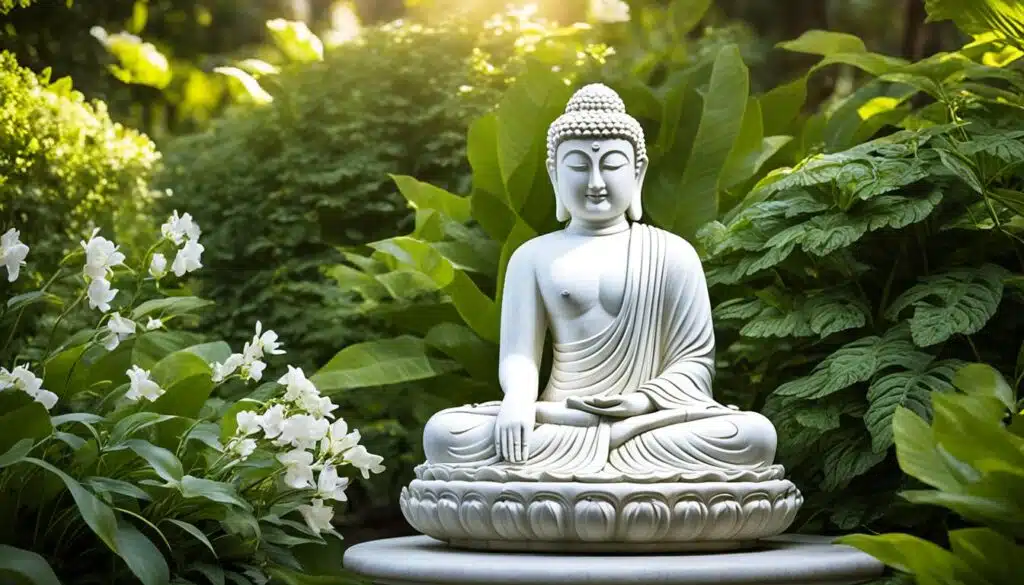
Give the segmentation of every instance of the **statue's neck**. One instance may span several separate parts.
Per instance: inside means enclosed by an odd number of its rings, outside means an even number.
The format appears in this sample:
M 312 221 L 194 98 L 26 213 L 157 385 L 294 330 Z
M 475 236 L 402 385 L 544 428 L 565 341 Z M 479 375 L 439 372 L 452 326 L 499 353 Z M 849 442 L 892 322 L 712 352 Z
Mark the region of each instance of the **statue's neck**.
M 603 222 L 598 222 L 573 218 L 566 227 L 564 231 L 569 234 L 587 236 L 601 236 L 617 234 L 629 230 L 630 226 L 624 215 L 617 218 Z

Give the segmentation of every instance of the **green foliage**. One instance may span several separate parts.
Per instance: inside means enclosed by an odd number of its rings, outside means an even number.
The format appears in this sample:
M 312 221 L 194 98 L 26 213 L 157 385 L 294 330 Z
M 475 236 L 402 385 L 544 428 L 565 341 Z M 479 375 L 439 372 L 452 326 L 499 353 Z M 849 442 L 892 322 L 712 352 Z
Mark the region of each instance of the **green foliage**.
M 780 431 L 779 457 L 808 496 L 804 529 L 847 529 L 876 520 L 902 485 L 892 480 L 893 419 L 902 408 L 930 417 L 936 395 L 949 391 L 954 370 L 965 361 L 982 359 L 1003 367 L 1013 367 L 1017 356 L 1006 340 L 1021 323 L 1016 316 L 1020 296 L 1010 289 L 1024 268 L 1019 261 L 1024 221 L 1016 196 L 1024 178 L 1024 153 L 1020 148 L 1019 122 L 1024 116 L 1024 103 L 992 97 L 1024 81 L 1018 70 L 987 65 L 1000 50 L 992 40 L 910 64 L 867 52 L 857 37 L 814 31 L 784 45 L 787 49 L 824 55 L 817 67 L 841 61 L 879 76 L 838 104 L 827 114 L 813 114 L 801 129 L 803 157 L 795 166 L 776 169 L 756 184 L 736 208 L 700 232 L 719 331 L 720 375 L 716 389 L 728 396 L 746 396 L 746 404 L 765 409 Z M 894 514 L 883 521 L 903 525 L 928 521 Z M 847 145 L 893 125 L 898 130 L 856 145 Z M 870 485 L 871 497 L 859 495 Z
M 42 339 L 16 339 L 21 310 L 0 310 L 0 331 L 8 340 L 0 350 L 40 343 L 32 356 L 0 369 L 0 487 L 5 495 L 0 504 L 0 577 L 4 582 L 55 585 L 62 583 L 140 583 L 148 585 L 201 582 L 263 585 L 276 575 L 294 572 L 316 578 L 295 555 L 299 545 L 319 549 L 339 535 L 331 526 L 333 500 L 343 500 L 348 480 L 337 475 L 355 467 L 365 476 L 382 471 L 379 457 L 368 453 L 342 419 L 332 423 L 327 417 L 335 408 L 297 369 L 252 391 L 243 382 L 259 381 L 271 356 L 285 353 L 274 331 L 261 331 L 236 355 L 225 342 L 210 342 L 176 328 L 210 304 L 176 287 L 173 276 L 145 277 L 155 253 L 175 254 L 174 230 L 190 231 L 174 225 L 143 254 L 128 255 L 128 267 L 91 239 L 86 252 L 68 256 L 61 267 L 39 265 L 32 240 L 27 263 L 35 271 L 56 270 L 37 295 L 22 300 L 22 308 L 59 290 L 72 291 L 78 298 L 60 299 L 57 324 L 67 319 L 88 323 L 85 329 L 68 332 L 56 326 Z M 99 281 L 116 287 L 108 312 L 83 305 Z
M 0 168 L 0 226 L 4 231 L 17 224 L 23 240 L 32 242 L 32 255 L 45 265 L 56 265 L 71 248 L 78 248 L 77 237 L 95 227 L 120 234 L 128 245 L 134 240 L 133 228 L 151 200 L 148 183 L 159 156 L 148 137 L 113 123 L 103 102 L 87 102 L 79 92 L 72 90 L 70 79 L 51 80 L 48 74 L 38 76 L 20 66 L 10 53 L 0 53 Z M 0 283 L 0 292 L 11 296 L 42 284 L 42 275 L 28 267 L 21 281 L 10 285 L 4 278 Z M 37 306 L 33 306 L 21 324 L 25 337 L 35 329 Z M 11 344 L 6 350 L 0 349 L 0 361 L 14 357 L 15 346 Z
M 947 508 L 974 526 L 954 528 L 948 532 L 948 548 L 908 534 L 852 535 L 841 538 L 839 542 L 854 546 L 874 556 L 895 570 L 912 575 L 919 585 L 1010 585 L 1017 582 L 1024 567 L 1024 548 L 1019 543 L 1024 534 L 1024 490 L 1024 435 L 1021 424 L 1024 413 L 1019 413 L 1013 390 L 994 368 L 972 363 L 959 370 L 954 379 L 958 391 L 947 391 L 933 396 L 934 414 L 930 422 L 907 408 L 898 408 L 893 425 L 898 460 L 904 472 L 934 489 L 905 491 L 902 496 L 911 502 Z

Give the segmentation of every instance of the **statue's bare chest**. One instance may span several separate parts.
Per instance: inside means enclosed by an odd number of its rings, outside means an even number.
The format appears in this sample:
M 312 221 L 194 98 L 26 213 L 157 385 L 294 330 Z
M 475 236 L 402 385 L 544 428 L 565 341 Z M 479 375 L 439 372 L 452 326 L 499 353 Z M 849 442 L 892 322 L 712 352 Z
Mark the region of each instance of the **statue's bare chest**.
M 537 276 L 543 300 L 557 337 L 560 329 L 567 326 L 571 329 L 582 327 L 586 331 L 578 331 L 568 337 L 597 332 L 590 329 L 599 329 L 617 315 L 622 306 L 625 292 L 628 252 L 628 233 L 587 239 L 567 239 L 554 243 L 551 254 L 544 254 L 548 259 L 539 263 Z

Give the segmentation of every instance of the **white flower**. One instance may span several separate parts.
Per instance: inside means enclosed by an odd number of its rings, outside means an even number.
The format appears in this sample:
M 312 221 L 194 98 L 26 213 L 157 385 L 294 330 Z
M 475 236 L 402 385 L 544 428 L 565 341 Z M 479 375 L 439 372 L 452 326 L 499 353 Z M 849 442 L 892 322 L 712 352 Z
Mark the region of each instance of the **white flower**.
M 278 341 L 278 334 L 272 330 L 262 331 L 262 325 L 261 321 L 257 321 L 255 334 L 251 342 L 246 345 L 243 353 L 249 354 L 251 352 L 255 359 L 262 358 L 265 353 L 273 355 L 280 355 L 286 352 L 280 349 L 281 345 Z
M 13 228 L 11 228 L 0 237 L 0 264 L 5 264 L 8 274 L 8 282 L 14 282 L 18 278 L 21 265 L 25 264 L 25 260 L 30 248 L 19 240 L 20 232 Z
M 228 451 L 236 454 L 240 460 L 246 460 L 256 449 L 257 443 L 254 439 L 248 438 L 238 439 L 233 440 L 228 444 L 227 449 Z
M 123 264 L 126 255 L 118 251 L 118 247 L 111 241 L 95 235 L 100 231 L 98 227 L 93 232 L 88 242 L 80 242 L 85 251 L 86 261 L 83 272 L 92 279 L 105 279 L 112 271 L 112 267 Z
M 346 421 L 343 419 L 339 419 L 330 425 L 327 436 L 321 442 L 320 446 L 321 456 L 327 454 L 332 457 L 336 456 L 358 445 L 361 438 L 359 431 L 355 430 L 349 434 Z
M 149 317 L 145 327 L 146 330 L 149 331 L 155 330 L 161 328 L 163 325 L 162 320 Z
M 325 506 L 322 499 L 317 498 L 312 500 L 312 505 L 303 505 L 298 508 L 310 529 L 317 534 L 326 531 L 332 530 L 332 526 L 331 521 L 334 514 L 333 508 L 329 506 Z
M 322 418 L 318 419 L 308 415 L 301 414 L 291 416 L 284 420 L 281 426 L 281 433 L 274 443 L 278 445 L 289 445 L 301 449 L 311 448 L 328 434 L 329 422 Z
M 134 364 L 126 373 L 130 380 L 130 388 L 125 394 L 125 398 L 133 402 L 136 402 L 143 398 L 153 402 L 166 392 L 156 383 L 150 379 L 150 373 Z
M 363 445 L 357 445 L 344 453 L 343 458 L 351 464 L 360 470 L 364 478 L 368 479 L 370 472 L 375 473 L 382 473 L 386 468 L 381 464 L 383 457 L 369 453 Z
M 0 390 L 12 387 L 19 389 L 41 404 L 48 410 L 52 409 L 58 400 L 58 395 L 42 388 L 42 379 L 33 374 L 28 368 L 22 365 L 16 367 L 9 372 L 0 367 Z
M 111 351 L 117 347 L 121 341 L 135 333 L 136 327 L 135 322 L 124 318 L 118 313 L 113 313 L 107 323 L 107 327 L 110 332 L 106 338 L 104 343 L 104 347 Z
M 155 253 L 152 258 L 148 271 L 151 276 L 158 280 L 167 274 L 167 261 L 165 256 L 160 253 Z
M 177 210 L 174 210 L 168 221 L 161 226 L 161 232 L 164 237 L 169 239 L 179 246 L 186 237 L 192 240 L 198 240 L 201 234 L 201 230 L 188 212 L 179 217 Z
M 87 291 L 89 307 L 93 309 L 98 309 L 104 313 L 110 310 L 110 303 L 116 295 L 119 289 L 112 289 L 109 282 L 102 278 L 96 278 L 90 283 Z
M 277 383 L 286 386 L 286 392 L 283 398 L 287 401 L 300 404 L 308 397 L 313 398 L 319 398 L 319 392 L 313 383 L 305 377 L 302 369 L 287 365 L 288 370 L 287 373 L 278 379 Z
M 320 472 L 317 483 L 317 495 L 324 499 L 333 499 L 339 501 L 347 501 L 345 490 L 348 486 L 349 482 L 349 478 L 339 478 L 336 468 L 332 465 L 328 464 Z
M 302 397 L 302 399 L 299 405 L 311 415 L 317 418 L 334 418 L 332 412 L 338 408 L 338 405 L 334 404 L 329 397 L 314 396 L 307 394 Z
M 198 269 L 202 267 L 200 260 L 201 255 L 205 248 L 195 240 L 188 240 L 182 248 L 177 253 L 171 267 L 172 272 L 177 276 L 180 277 L 187 273 Z
M 299 449 L 296 449 L 277 455 L 277 459 L 285 466 L 286 471 L 284 479 L 285 484 L 294 489 L 301 489 L 313 486 L 313 471 L 311 467 L 313 460 L 313 456 L 310 452 Z
M 245 380 L 261 381 L 263 372 L 267 366 L 264 362 L 257 360 L 252 361 L 248 361 L 243 363 L 241 371 L 241 377 Z
M 284 421 L 284 415 L 285 411 L 283 406 L 278 404 L 273 406 L 265 411 L 259 418 L 259 423 L 267 439 L 273 439 L 277 437 L 281 434 Z
M 256 412 L 249 410 L 244 410 L 236 413 L 237 433 L 246 436 L 259 432 L 261 430 L 260 417 Z
M 243 355 L 235 353 L 230 355 L 223 363 L 216 363 L 212 364 L 212 374 L 211 378 L 214 383 L 219 383 L 232 374 L 243 364 Z

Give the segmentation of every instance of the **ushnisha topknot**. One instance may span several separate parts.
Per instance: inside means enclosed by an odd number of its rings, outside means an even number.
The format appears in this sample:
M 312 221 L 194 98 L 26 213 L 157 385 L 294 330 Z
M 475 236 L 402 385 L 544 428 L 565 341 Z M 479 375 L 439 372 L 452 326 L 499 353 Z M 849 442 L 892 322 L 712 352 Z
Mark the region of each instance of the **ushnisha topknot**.
M 547 156 L 549 164 L 553 162 L 558 144 L 569 139 L 601 139 L 618 138 L 627 140 L 632 143 L 638 168 L 647 158 L 643 131 L 639 123 L 627 113 L 624 102 L 615 91 L 603 84 L 595 83 L 586 85 L 575 92 L 568 102 L 564 113 L 549 126 L 547 137 Z

